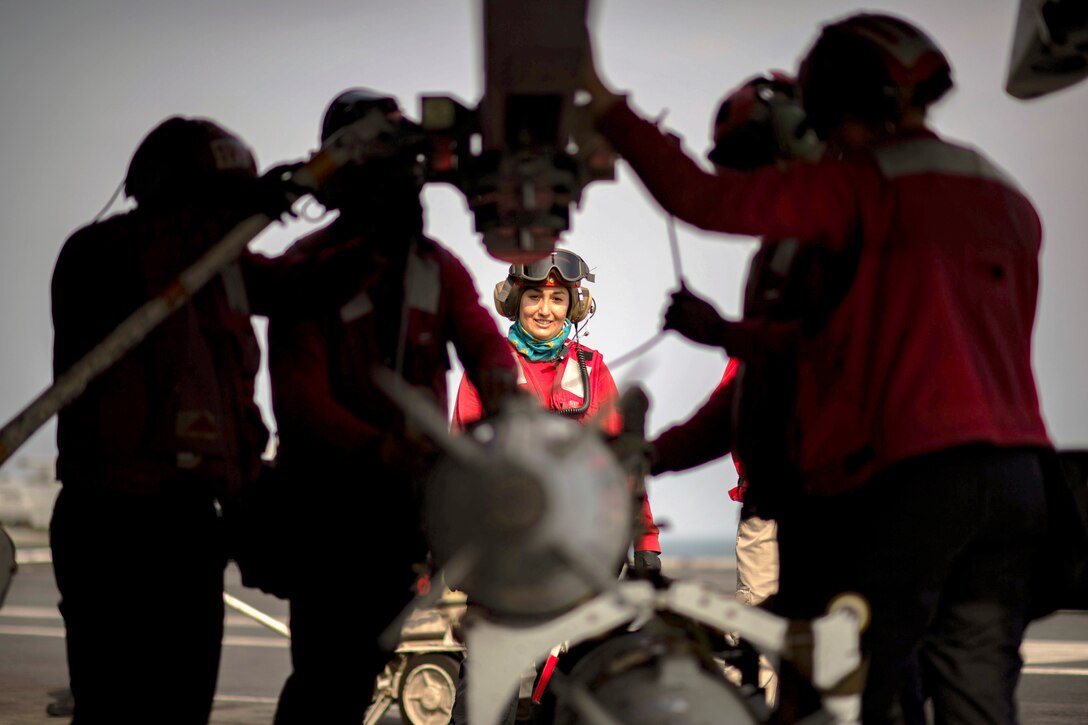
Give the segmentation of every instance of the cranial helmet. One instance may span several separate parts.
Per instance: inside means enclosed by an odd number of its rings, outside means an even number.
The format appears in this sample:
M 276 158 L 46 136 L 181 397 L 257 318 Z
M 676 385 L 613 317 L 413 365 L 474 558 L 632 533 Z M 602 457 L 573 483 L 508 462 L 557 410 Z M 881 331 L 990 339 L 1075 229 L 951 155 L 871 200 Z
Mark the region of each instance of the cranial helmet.
M 155 203 L 203 195 L 240 179 L 255 179 L 257 175 L 256 163 L 252 151 L 237 137 L 210 120 L 175 116 L 167 119 L 151 131 L 139 144 L 128 167 L 124 183 L 125 193 L 139 204 Z
M 741 170 L 748 170 L 773 163 L 779 160 L 816 159 L 822 145 L 807 124 L 796 82 L 784 74 L 774 72 L 750 79 L 726 96 L 719 106 L 712 131 L 713 147 L 706 157 L 716 165 Z
M 354 88 L 342 92 L 331 102 L 325 113 L 322 121 L 320 137 L 322 144 L 337 131 L 346 126 L 365 117 L 372 110 L 376 108 L 392 120 L 399 121 L 401 112 L 397 100 L 393 96 L 362 88 Z
M 495 309 L 501 315 L 512 320 L 518 319 L 521 295 L 526 287 L 564 287 L 569 290 L 571 299 L 567 311 L 567 318 L 576 323 L 583 321 L 596 309 L 590 291 L 581 287 L 581 280 L 595 281 L 595 275 L 590 272 L 588 266 L 580 256 L 567 250 L 556 249 L 544 258 L 525 264 L 511 264 L 507 278 L 496 285 L 494 292 Z
M 330 103 L 323 117 L 320 134 L 323 146 L 340 131 L 377 111 L 383 117 L 366 133 L 371 133 L 373 145 L 365 162 L 348 164 L 341 168 L 314 193 L 315 198 L 328 208 L 351 211 L 369 220 L 379 218 L 410 226 L 418 232 L 422 227 L 422 210 L 418 196 L 424 180 L 417 157 L 420 149 L 416 148 L 418 126 L 403 117 L 397 101 L 394 97 L 363 88 L 354 88 L 342 92 Z
M 861 13 L 823 27 L 821 34 L 801 64 L 799 79 L 805 110 L 814 129 L 823 137 L 847 115 L 870 124 L 897 123 L 908 107 L 926 108 L 952 87 L 951 68 L 944 54 L 924 32 L 908 22 L 888 15 Z

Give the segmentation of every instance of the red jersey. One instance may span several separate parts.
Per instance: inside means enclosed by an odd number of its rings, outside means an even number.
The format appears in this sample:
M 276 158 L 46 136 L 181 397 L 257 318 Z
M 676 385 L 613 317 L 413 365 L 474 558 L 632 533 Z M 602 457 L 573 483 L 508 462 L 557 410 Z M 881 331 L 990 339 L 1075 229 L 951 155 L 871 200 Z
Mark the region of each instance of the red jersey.
M 209 496 L 233 494 L 257 475 L 268 435 L 253 396 L 261 353 L 250 321 L 250 293 L 270 295 L 247 284 L 243 272 L 247 256 L 227 267 L 124 357 L 89 384 L 85 393 L 59 413 L 57 476 L 65 485 L 136 494 L 160 494 L 165 482 L 183 477 L 194 491 L 200 480 Z M 141 305 L 159 293 L 237 222 L 237 213 L 179 209 L 157 213 L 138 209 L 88 225 L 76 232 L 64 243 L 53 274 L 54 374 L 59 377 Z
M 285 461 L 317 458 L 373 460 L 383 435 L 400 417 L 400 412 L 377 387 L 370 373 L 374 365 L 398 368 L 409 384 L 429 391 L 442 411 L 447 407 L 446 374 L 449 368 L 447 343 L 452 343 L 465 369 L 473 376 L 491 369 L 512 369 L 512 362 L 492 318 L 479 303 L 479 296 L 469 273 L 454 255 L 433 240 L 418 239 L 410 249 L 406 238 L 402 257 L 387 259 L 363 245 L 357 250 L 365 262 L 353 266 L 357 279 L 352 289 L 335 305 L 293 316 L 287 310 L 269 320 L 269 355 L 274 409 L 279 426 L 281 455 Z M 303 247 L 320 249 L 335 243 L 352 243 L 335 239 L 336 228 L 328 227 L 297 243 Z
M 585 412 L 571 418 L 581 423 L 598 424 L 606 435 L 617 435 L 622 427 L 622 420 L 617 409 L 618 394 L 614 380 L 599 353 L 575 341 L 570 343 L 566 354 L 553 361 L 530 361 L 515 352 L 511 344 L 510 350 L 518 366 L 518 385 L 546 405 L 550 411 L 577 408 L 584 404 L 585 394 L 576 354 L 580 349 L 585 357 L 589 376 L 590 406 Z M 484 416 L 478 393 L 467 376 L 463 376 L 458 390 L 451 427 L 455 431 L 463 431 L 465 427 Z M 648 499 L 644 497 L 642 507 L 644 533 L 636 543 L 636 549 L 660 552 L 659 531 L 654 522 Z
M 946 142 L 928 132 L 901 138 L 851 158 L 750 171 L 705 172 L 650 124 L 620 102 L 600 117 L 599 127 L 667 211 L 703 229 L 777 239 L 795 238 L 841 251 L 857 244 L 859 259 L 852 287 L 824 326 L 801 340 L 798 353 L 799 465 L 809 492 L 828 494 L 849 488 L 890 463 L 965 444 L 986 443 L 1002 446 L 1049 446 L 1031 366 L 1031 338 L 1037 298 L 1041 225 L 1032 203 L 1000 170 L 978 152 Z

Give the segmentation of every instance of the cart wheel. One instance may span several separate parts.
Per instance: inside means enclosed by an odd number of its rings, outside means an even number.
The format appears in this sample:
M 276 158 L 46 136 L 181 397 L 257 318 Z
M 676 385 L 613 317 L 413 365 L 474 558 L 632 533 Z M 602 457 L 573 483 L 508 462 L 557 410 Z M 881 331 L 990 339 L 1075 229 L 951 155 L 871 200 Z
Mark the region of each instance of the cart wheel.
M 447 725 L 451 721 L 460 664 L 454 658 L 440 654 L 424 654 L 410 658 L 402 675 L 398 696 L 398 702 L 403 721 L 409 725 Z
M 827 607 L 828 614 L 840 609 L 848 610 L 857 620 L 859 634 L 865 631 L 871 620 L 871 610 L 866 599 L 859 594 L 852 592 L 846 592 L 835 597 Z

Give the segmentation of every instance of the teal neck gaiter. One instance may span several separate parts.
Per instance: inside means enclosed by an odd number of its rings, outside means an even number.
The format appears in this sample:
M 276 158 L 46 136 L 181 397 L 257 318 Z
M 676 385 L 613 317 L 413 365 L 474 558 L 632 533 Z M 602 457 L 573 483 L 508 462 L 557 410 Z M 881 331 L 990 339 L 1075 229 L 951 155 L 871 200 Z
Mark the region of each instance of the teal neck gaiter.
M 521 355 L 534 362 L 554 360 L 558 358 L 569 335 L 573 326 L 570 320 L 565 320 L 563 330 L 553 338 L 546 340 L 540 340 L 526 332 L 519 321 L 511 325 L 508 335 L 510 341 Z

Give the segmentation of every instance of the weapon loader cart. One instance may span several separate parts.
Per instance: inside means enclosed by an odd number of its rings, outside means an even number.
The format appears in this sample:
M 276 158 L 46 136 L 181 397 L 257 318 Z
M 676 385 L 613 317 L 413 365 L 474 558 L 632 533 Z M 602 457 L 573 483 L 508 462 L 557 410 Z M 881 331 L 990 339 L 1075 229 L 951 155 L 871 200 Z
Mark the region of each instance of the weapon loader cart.
M 446 590 L 436 606 L 413 611 L 401 629 L 401 639 L 390 662 L 376 680 L 374 700 L 363 725 L 375 725 L 394 702 L 398 705 L 403 721 L 409 725 L 447 725 L 451 718 L 461 663 L 464 657 L 465 646 L 454 637 L 453 630 L 465 612 L 466 598 L 463 593 Z

